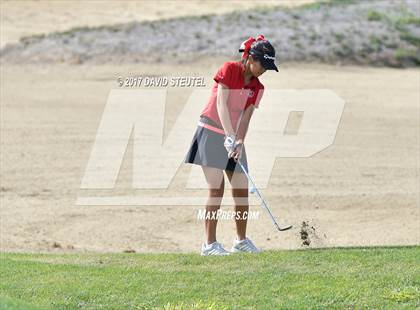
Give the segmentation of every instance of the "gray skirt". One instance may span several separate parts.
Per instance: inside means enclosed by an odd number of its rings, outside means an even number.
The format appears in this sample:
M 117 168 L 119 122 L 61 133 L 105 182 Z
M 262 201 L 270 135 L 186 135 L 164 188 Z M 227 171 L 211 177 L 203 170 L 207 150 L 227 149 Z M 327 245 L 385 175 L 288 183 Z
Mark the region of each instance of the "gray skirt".
M 233 158 L 228 158 L 228 153 L 224 145 L 224 135 L 215 132 L 201 126 L 198 126 L 195 132 L 189 149 L 185 158 L 184 162 L 204 166 L 214 167 L 215 168 L 243 173 L 242 169 L 238 163 L 237 164 Z M 245 146 L 243 146 L 240 160 L 246 171 L 248 172 L 248 166 Z

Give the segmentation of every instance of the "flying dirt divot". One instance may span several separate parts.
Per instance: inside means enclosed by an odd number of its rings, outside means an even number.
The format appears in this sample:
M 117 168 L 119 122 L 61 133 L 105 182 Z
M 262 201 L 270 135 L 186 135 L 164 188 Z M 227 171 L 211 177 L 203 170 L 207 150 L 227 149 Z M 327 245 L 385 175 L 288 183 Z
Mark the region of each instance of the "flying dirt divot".
M 302 246 L 309 246 L 311 245 L 317 247 L 325 245 L 326 234 L 325 233 L 323 234 L 323 238 L 319 236 L 319 228 L 317 232 L 317 230 L 316 225 L 308 220 L 304 220 L 301 225 L 300 234 L 300 238 L 302 241 Z

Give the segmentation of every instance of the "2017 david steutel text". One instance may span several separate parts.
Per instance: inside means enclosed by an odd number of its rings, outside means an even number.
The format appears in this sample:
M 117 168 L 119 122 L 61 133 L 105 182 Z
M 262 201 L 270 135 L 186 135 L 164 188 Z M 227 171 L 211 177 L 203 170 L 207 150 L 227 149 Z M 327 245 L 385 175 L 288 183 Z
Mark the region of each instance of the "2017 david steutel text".
M 124 77 L 118 76 L 117 81 L 118 87 L 204 87 L 206 86 L 204 77 L 184 76 L 173 77 L 137 76 L 128 77 Z

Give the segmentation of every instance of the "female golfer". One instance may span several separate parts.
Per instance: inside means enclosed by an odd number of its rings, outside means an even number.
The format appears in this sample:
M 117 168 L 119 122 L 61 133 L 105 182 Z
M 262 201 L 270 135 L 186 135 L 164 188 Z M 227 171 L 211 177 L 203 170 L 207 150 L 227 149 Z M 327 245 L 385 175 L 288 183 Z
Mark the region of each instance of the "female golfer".
M 248 127 L 254 108 L 258 108 L 264 88 L 258 78 L 267 70 L 278 70 L 274 62 L 275 56 L 275 49 L 262 34 L 255 38 L 251 37 L 242 43 L 239 51 L 243 53 L 241 61 L 230 61 L 223 64 L 214 76 L 214 84 L 209 100 L 201 114 L 190 148 L 185 159 L 185 163 L 197 164 L 201 166 L 208 185 L 209 191 L 206 207 L 206 214 L 205 225 L 206 241 L 202 246 L 201 255 L 227 255 L 233 252 L 245 252 L 256 253 L 260 251 L 246 235 L 248 208 L 248 179 L 237 162 L 240 161 L 248 173 L 247 159 L 244 142 Z M 235 208 L 236 236 L 230 253 L 216 240 L 217 211 L 220 207 L 224 192 L 224 170 L 231 185 Z

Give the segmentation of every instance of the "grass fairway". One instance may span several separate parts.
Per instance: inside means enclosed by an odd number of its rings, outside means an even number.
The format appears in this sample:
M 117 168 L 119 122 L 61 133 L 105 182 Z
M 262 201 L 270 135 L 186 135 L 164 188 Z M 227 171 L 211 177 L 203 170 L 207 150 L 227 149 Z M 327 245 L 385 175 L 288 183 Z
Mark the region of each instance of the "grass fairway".
M 413 309 L 420 307 L 420 246 L 414 247 L 385 247 L 317 249 L 290 251 L 269 251 L 256 255 L 236 255 L 228 257 L 202 257 L 196 254 L 23 254 L 1 253 L 0 309 L 215 309 L 328 309 L 332 308 Z

